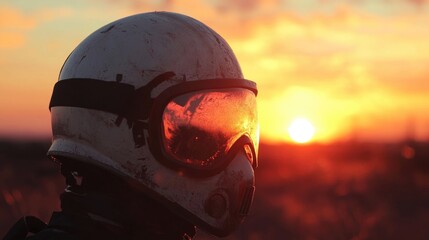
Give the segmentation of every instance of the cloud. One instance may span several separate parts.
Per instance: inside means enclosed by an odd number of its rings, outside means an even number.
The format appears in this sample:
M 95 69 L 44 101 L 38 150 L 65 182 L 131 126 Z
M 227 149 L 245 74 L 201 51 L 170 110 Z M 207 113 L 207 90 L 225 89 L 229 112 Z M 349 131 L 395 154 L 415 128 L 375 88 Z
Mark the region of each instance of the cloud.
M 33 16 L 39 24 L 42 23 L 57 20 L 57 19 L 67 17 L 72 15 L 73 14 L 73 10 L 69 8 L 61 7 L 63 8 L 53 8 L 41 9 L 33 13 Z
M 373 4 L 378 4 L 383 5 L 387 8 L 391 7 L 392 4 L 408 4 L 418 6 L 423 6 L 429 2 L 428 0 L 386 0 L 376 1 L 378 2 L 371 0 L 345 0 L 347 1 L 341 0 L 342 1 L 336 0 L 319 0 L 317 1 L 321 4 L 337 4 L 340 2 L 345 2 L 350 5 L 356 5 L 354 6 Z
M 393 3 L 420 4 L 427 0 L 385 0 L 377 3 L 367 0 L 350 0 L 346 1 L 330 0 L 321 0 L 307 1 L 312 4 L 304 11 L 296 11 L 288 2 L 253 0 L 249 1 L 239 0 L 192 0 L 182 1 L 178 0 L 150 1 L 128 0 L 129 14 L 145 11 L 162 10 L 180 12 L 191 16 L 207 24 L 224 37 L 232 47 L 237 56 L 247 77 L 254 79 L 265 79 L 260 83 L 273 91 L 281 91 L 286 85 L 280 81 L 278 76 L 287 77 L 294 84 L 316 87 L 329 88 L 345 95 L 355 96 L 370 89 L 381 87 L 394 91 L 429 91 L 429 84 L 423 84 L 427 74 L 419 67 L 429 60 L 429 48 L 426 43 L 429 39 L 429 32 L 425 23 L 429 22 L 429 18 L 422 12 L 401 11 L 396 14 L 383 14 L 375 10 L 379 7 L 391 8 Z M 303 9 L 305 3 L 294 3 Z M 411 84 L 403 79 L 407 79 L 420 84 Z M 110 0 L 97 0 L 117 4 Z
M 394 0 L 392 1 L 403 2 L 411 4 L 418 6 L 422 6 L 426 4 L 427 4 L 428 0 Z
M 369 84 L 380 84 L 387 88 L 410 91 L 424 89 L 429 91 L 429 84 L 411 84 L 406 79 L 421 83 L 428 73 L 423 72 L 423 66 L 429 59 L 429 48 L 426 43 L 429 39 L 429 33 L 425 25 L 429 18 L 423 14 L 419 15 L 410 14 L 395 16 L 381 16 L 370 14 L 359 9 L 342 7 L 331 13 L 325 13 L 315 12 L 307 15 L 285 14 L 261 23 L 253 22 L 250 36 L 246 39 L 234 39 L 231 43 L 239 59 L 243 59 L 245 66 L 259 66 L 259 68 L 250 68 L 256 79 L 274 79 L 268 82 L 281 86 L 285 84 L 274 80 L 276 75 L 293 77 L 295 83 L 317 86 L 346 82 L 366 90 Z M 371 79 L 364 83 L 363 79 Z
M 20 11 L 17 9 L 9 7 L 4 7 L 0 7 L 0 48 L 15 48 L 19 47 L 23 45 L 25 41 L 25 33 L 30 30 L 36 26 L 36 22 L 34 18 L 26 16 Z
M 18 48 L 24 45 L 26 41 L 28 32 L 34 29 L 42 23 L 51 21 L 71 14 L 71 10 L 66 8 L 48 9 L 41 9 L 34 12 L 29 13 L 22 11 L 19 9 L 8 6 L 0 6 L 0 49 L 14 48 Z
M 231 11 L 236 13 L 235 14 L 243 15 L 251 13 L 260 12 L 264 11 L 267 9 L 274 9 L 280 5 L 282 1 L 278 0 L 219 0 L 217 1 L 211 1 L 212 4 L 221 12 L 227 12 Z
M 153 11 L 169 11 L 176 12 L 188 15 L 208 25 L 221 34 L 236 37 L 246 37 L 252 28 L 253 23 L 259 21 L 264 22 L 268 18 L 277 17 L 279 9 L 280 0 L 231 0 L 178 0 L 150 0 L 146 1 L 138 0 L 128 0 L 119 2 L 111 0 L 92 0 L 98 3 L 102 2 L 117 7 L 123 7 L 128 10 L 126 14 L 134 14 Z
M 246 78 L 256 81 L 260 90 L 261 124 L 265 134 L 279 135 L 278 131 L 291 118 L 298 114 L 306 115 L 315 120 L 327 140 L 345 130 L 350 119 L 362 119 L 376 122 L 378 114 L 388 118 L 400 110 L 409 109 L 416 112 L 417 106 L 423 114 L 429 106 L 424 93 L 429 91 L 427 64 L 429 60 L 429 31 L 426 25 L 429 21 L 429 16 L 422 11 L 408 11 L 420 1 L 390 0 L 383 0 L 375 6 L 369 0 L 349 1 L 329 0 L 316 0 L 302 1 L 314 3 L 308 8 L 302 3 L 296 2 L 298 10 L 276 0 L 263 1 L 223 0 L 130 0 L 121 2 L 110 0 L 94 0 L 97 6 L 104 6 L 110 11 L 107 17 L 100 15 L 103 11 L 92 6 L 79 13 L 80 19 L 75 22 L 87 21 L 95 25 L 101 22 L 137 13 L 152 11 L 173 11 L 192 16 L 210 26 L 227 40 L 237 56 Z M 69 15 L 71 10 L 63 9 L 41 9 L 30 12 L 0 6 L 0 47 L 16 48 L 25 44 L 27 34 L 42 24 Z M 395 14 L 386 14 L 378 12 L 377 8 L 381 6 L 391 9 L 390 3 L 400 10 L 399 6 L 408 5 L 407 11 L 399 11 Z M 62 36 L 55 36 L 63 43 Z M 374 129 L 382 125 L 373 124 Z M 72 30 L 82 32 L 82 28 Z M 414 95 L 413 100 L 405 100 Z M 416 106 L 417 99 L 421 99 Z
M 218 7 L 224 10 L 228 9 L 236 9 L 240 11 L 250 11 L 255 9 L 259 6 L 260 2 L 261 1 L 255 0 L 248 0 L 250 1 L 244 0 L 222 0 L 217 2 L 218 6 Z
M 36 22 L 34 18 L 24 15 L 24 13 L 17 9 L 11 7 L 3 6 L 4 7 L 0 7 L 0 28 L 3 29 L 11 29 L 13 30 L 18 29 L 22 29 L 27 30 L 33 28 L 36 24 Z
M 23 45 L 25 41 L 25 37 L 24 34 L 13 32 L 4 32 L 0 31 L 0 49 L 5 48 L 17 48 Z

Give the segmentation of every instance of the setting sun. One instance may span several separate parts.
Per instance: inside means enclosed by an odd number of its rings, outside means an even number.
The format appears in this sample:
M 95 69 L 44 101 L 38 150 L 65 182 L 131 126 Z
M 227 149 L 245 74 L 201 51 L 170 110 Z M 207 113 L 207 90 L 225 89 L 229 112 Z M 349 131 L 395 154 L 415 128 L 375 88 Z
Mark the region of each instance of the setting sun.
M 313 137 L 315 132 L 315 128 L 314 127 L 309 120 L 308 120 L 304 118 L 295 118 L 290 125 L 288 129 L 288 132 L 293 141 L 299 143 L 305 143 L 310 141 Z

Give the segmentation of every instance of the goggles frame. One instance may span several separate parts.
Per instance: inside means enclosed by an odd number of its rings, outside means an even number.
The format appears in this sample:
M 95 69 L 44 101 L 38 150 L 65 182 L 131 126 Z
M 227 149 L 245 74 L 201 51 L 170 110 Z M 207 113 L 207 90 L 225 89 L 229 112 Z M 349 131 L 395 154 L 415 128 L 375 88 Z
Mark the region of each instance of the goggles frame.
M 80 78 L 72 79 L 66 79 L 59 81 L 55 84 L 49 107 L 49 109 L 56 106 L 66 106 L 93 109 L 112 113 L 118 115 L 116 123 L 119 126 L 123 118 L 126 118 L 130 128 L 132 128 L 134 140 L 137 148 L 145 144 L 144 129 L 148 131 L 149 136 L 148 141 L 148 147 L 151 152 L 158 161 L 167 167 L 180 170 L 193 175 L 199 175 L 204 176 L 213 175 L 221 171 L 232 160 L 233 154 L 246 144 L 250 146 L 253 157 L 253 168 L 257 167 L 257 157 L 254 142 L 248 134 L 241 135 L 231 146 L 219 162 L 205 169 L 196 167 L 177 160 L 172 156 L 166 152 L 162 136 L 162 117 L 167 104 L 176 97 L 185 94 L 199 91 L 210 90 L 217 90 L 237 88 L 251 90 L 257 96 L 257 90 L 256 83 L 245 79 L 232 79 L 228 78 L 216 79 L 201 79 L 194 81 L 185 81 L 170 87 L 161 92 L 158 97 L 151 98 L 150 94 L 152 89 L 162 82 L 176 75 L 172 72 L 166 72 L 156 77 L 148 84 L 138 89 L 129 84 L 116 82 L 111 82 L 95 79 Z
M 163 115 L 166 107 L 171 100 L 181 95 L 194 92 L 206 90 L 220 90 L 233 88 L 246 89 L 252 91 L 257 97 L 257 90 L 256 83 L 245 79 L 205 79 L 207 80 L 190 81 L 181 83 L 168 88 L 162 92 L 159 96 L 154 99 L 151 108 L 148 121 L 148 125 L 149 138 L 148 143 L 150 151 L 158 161 L 169 168 L 178 169 L 187 174 L 195 176 L 207 176 L 214 175 L 222 171 L 231 161 L 236 153 L 245 145 L 249 145 L 252 151 L 253 159 L 252 167 L 255 169 L 258 163 L 257 157 L 253 140 L 251 138 L 247 133 L 242 134 L 232 145 L 230 148 L 221 159 L 217 159 L 213 165 L 205 169 L 193 166 L 180 161 L 176 159 L 166 151 L 163 138 Z

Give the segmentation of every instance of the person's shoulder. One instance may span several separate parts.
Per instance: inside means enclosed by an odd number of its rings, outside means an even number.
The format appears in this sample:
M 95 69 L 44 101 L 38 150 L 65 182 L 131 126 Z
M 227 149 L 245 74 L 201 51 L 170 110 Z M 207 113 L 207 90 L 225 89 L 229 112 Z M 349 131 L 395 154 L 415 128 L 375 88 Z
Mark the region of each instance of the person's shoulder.
M 71 215 L 60 212 L 53 212 L 50 220 L 48 224 L 42 229 L 33 235 L 27 237 L 26 240 L 60 240 L 58 239 L 65 240 L 71 240 L 82 239 L 76 236 L 77 227 L 76 222 Z
M 51 218 L 49 225 L 48 225 L 38 218 L 33 216 L 27 216 L 23 217 L 16 222 L 10 229 L 4 237 L 3 240 L 20 240 L 24 239 L 29 240 L 51 240 L 55 239 L 70 240 L 79 239 L 70 231 L 66 230 L 68 226 L 64 223 L 67 223 L 67 218 L 61 217 L 61 214 L 57 213 L 54 213 Z M 55 224 L 57 217 L 61 220 L 59 224 Z

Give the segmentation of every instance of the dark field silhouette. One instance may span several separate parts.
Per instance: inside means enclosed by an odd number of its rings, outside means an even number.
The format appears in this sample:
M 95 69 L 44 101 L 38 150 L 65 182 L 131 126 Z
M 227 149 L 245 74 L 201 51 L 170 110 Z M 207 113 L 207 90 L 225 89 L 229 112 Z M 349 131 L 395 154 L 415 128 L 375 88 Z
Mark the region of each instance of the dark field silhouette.
M 282 144 L 278 145 L 262 144 L 260 148 L 260 164 L 256 172 L 256 197 L 249 217 L 236 233 L 226 239 L 247 239 L 251 240 L 264 239 L 429 239 L 429 158 L 429 144 L 412 142 L 393 144 L 374 144 L 353 142 L 324 145 L 308 145 L 302 146 Z M 63 191 L 64 182 L 56 166 L 44 157 L 50 142 L 14 142 L 3 140 L 0 144 L 0 238 L 4 235 L 11 225 L 23 215 L 35 215 L 48 222 L 52 211 L 59 209 L 58 194 Z M 195 239 L 215 239 L 199 231 Z

